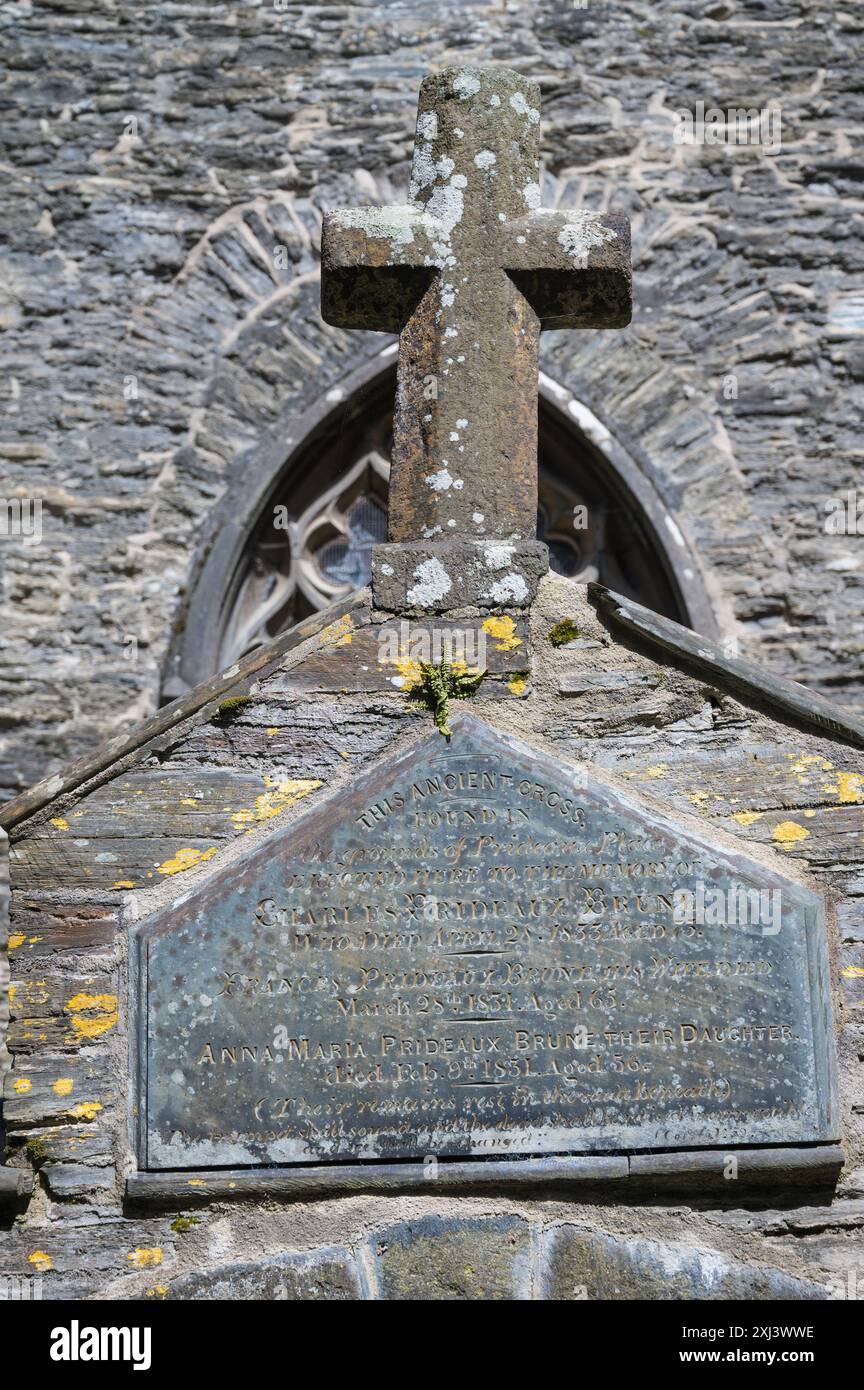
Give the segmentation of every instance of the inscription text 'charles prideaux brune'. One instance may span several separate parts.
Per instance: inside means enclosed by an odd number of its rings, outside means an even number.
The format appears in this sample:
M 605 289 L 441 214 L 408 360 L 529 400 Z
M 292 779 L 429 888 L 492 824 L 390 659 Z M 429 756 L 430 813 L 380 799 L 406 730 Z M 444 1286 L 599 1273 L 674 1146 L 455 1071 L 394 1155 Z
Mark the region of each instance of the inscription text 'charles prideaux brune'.
M 436 733 L 381 765 L 182 902 L 136 929 L 140 996 L 141 1144 L 143 1166 L 160 1168 L 462 1155 L 520 1154 L 796 1142 L 830 1137 L 836 1125 L 827 1037 L 824 943 L 816 896 L 742 856 L 718 851 L 661 817 L 648 814 L 600 781 L 462 714 L 450 746 Z M 675 922 L 674 893 L 706 882 L 720 889 L 778 891 L 782 912 L 768 927 Z

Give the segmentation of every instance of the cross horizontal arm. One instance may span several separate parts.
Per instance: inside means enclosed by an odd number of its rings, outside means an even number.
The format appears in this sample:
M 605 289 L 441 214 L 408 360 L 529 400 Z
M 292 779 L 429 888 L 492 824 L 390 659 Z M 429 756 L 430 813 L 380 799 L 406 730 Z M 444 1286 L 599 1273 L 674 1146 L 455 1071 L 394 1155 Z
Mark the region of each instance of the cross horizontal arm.
M 398 333 L 425 292 L 442 261 L 440 227 L 436 219 L 422 209 L 407 205 L 334 210 L 325 215 L 322 233 L 322 315 L 327 323 L 344 328 L 362 328 Z
M 630 231 L 628 218 L 622 214 L 538 209 L 525 217 L 509 221 L 501 229 L 500 263 L 539 317 L 541 329 L 568 328 L 620 328 L 630 323 L 632 309 L 632 279 L 630 259 Z

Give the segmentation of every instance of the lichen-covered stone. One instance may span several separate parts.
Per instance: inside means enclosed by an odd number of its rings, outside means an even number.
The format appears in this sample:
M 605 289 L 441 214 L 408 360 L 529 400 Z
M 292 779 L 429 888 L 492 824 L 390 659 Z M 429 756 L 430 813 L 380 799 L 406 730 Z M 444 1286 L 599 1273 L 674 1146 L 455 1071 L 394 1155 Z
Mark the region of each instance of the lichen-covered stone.
M 509 1300 L 529 1297 L 529 1229 L 525 1221 L 507 1216 L 485 1219 L 432 1217 L 395 1225 L 377 1235 L 372 1243 L 378 1271 L 380 1297 L 390 1300 Z
M 825 1287 L 806 1279 L 795 1278 L 775 1267 L 750 1264 L 730 1258 L 714 1250 L 677 1243 L 663 1243 L 641 1238 L 626 1239 L 571 1226 L 559 1226 L 546 1237 L 546 1264 L 544 1276 L 544 1297 L 556 1300 L 816 1300 L 830 1297 Z
M 364 1297 L 356 1265 L 347 1251 L 320 1252 L 316 1257 L 287 1254 L 228 1264 L 186 1272 L 168 1282 L 163 1296 L 168 1300 L 201 1301 L 348 1301 Z

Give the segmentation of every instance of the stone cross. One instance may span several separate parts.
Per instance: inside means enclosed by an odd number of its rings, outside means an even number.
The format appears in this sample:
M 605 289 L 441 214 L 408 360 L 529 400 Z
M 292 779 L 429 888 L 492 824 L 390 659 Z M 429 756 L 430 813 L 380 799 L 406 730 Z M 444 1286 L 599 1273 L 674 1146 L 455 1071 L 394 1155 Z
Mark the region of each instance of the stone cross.
M 409 202 L 401 206 L 335 210 L 325 216 L 322 241 L 322 314 L 331 325 L 399 333 L 400 341 L 389 508 L 389 539 L 408 551 L 396 580 L 405 580 L 408 606 L 438 609 L 464 602 L 524 602 L 547 561 L 536 539 L 537 479 L 537 388 L 541 329 L 625 327 L 631 316 L 629 223 L 623 215 L 543 209 L 539 201 L 539 93 L 536 84 L 505 68 L 449 68 L 424 80 L 420 90 Z M 373 583 L 400 568 L 392 544 L 373 566 Z M 459 548 L 468 554 L 467 570 L 452 558 Z

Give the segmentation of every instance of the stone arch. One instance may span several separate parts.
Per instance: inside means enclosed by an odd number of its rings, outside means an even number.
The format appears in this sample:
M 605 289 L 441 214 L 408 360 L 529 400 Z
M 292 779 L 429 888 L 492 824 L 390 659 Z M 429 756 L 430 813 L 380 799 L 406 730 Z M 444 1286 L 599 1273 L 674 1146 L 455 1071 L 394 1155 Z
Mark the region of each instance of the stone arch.
M 198 242 L 172 287 L 140 311 L 131 338 L 157 352 L 161 341 L 179 388 L 171 407 L 185 419 L 184 441 L 172 460 L 170 483 L 156 500 L 155 527 L 174 534 L 184 554 L 186 584 L 165 669 L 165 694 L 175 694 L 207 673 L 207 630 L 224 607 L 233 582 L 230 564 L 249 519 L 248 496 L 261 496 L 267 477 L 275 477 L 291 453 L 320 426 L 333 406 L 349 396 L 360 405 L 395 349 L 377 334 L 334 330 L 320 320 L 318 251 L 322 208 L 342 203 L 399 201 L 401 185 L 361 173 L 304 198 L 283 192 L 267 193 L 218 217 Z M 713 563 L 726 531 L 745 522 L 748 514 L 741 483 L 718 412 L 709 398 L 641 341 L 633 328 L 612 334 L 550 333 L 542 338 L 543 398 L 564 418 L 634 498 L 653 533 L 681 602 L 683 619 L 707 635 L 732 632 L 730 613 Z M 560 180 L 546 180 L 545 201 L 554 206 L 568 192 Z M 191 500 L 192 514 L 178 526 L 178 490 Z

